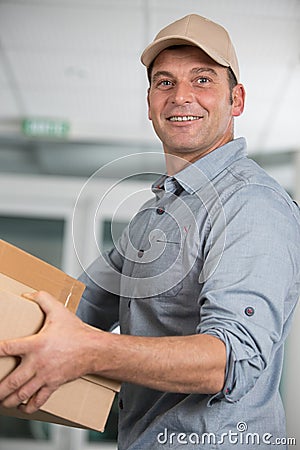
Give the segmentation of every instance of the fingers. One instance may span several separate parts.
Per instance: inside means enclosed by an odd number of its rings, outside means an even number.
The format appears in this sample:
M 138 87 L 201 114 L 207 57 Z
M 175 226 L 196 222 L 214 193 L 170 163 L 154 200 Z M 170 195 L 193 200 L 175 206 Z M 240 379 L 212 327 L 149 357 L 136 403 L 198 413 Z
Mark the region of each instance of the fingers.
M 34 375 L 24 384 L 19 387 L 19 380 L 14 379 L 8 380 L 7 391 L 11 392 L 1 401 L 1 405 L 6 408 L 19 407 L 23 412 L 30 413 L 36 412 L 48 399 L 55 389 L 45 386 L 41 387 L 41 385 L 37 377 Z
M 25 403 L 27 404 L 21 407 L 24 412 L 31 413 L 37 411 L 45 402 L 54 391 L 57 386 L 46 386 L 43 378 L 37 376 L 32 370 L 30 364 L 21 363 L 17 368 L 0 383 L 0 402 L 3 407 L 7 408 L 11 408 L 19 406 Z
M 34 394 L 28 401 L 26 405 L 23 404 L 19 406 L 19 409 L 23 412 L 30 414 L 31 414 L 39 410 L 44 404 L 48 399 L 55 389 L 51 389 L 48 387 L 42 387 L 39 391 Z
M 8 407 L 13 407 L 18 405 L 23 402 L 27 401 L 34 393 L 40 387 L 36 385 L 36 382 L 34 378 L 34 374 L 30 368 L 30 367 L 18 366 L 15 370 L 2 381 L 0 385 L 0 400 L 3 406 Z

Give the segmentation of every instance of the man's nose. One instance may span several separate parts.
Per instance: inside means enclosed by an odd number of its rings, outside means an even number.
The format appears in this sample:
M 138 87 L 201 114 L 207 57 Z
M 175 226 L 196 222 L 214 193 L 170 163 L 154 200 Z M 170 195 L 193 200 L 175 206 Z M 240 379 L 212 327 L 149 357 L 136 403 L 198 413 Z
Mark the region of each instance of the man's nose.
M 173 90 L 172 103 L 178 105 L 182 105 L 186 103 L 191 103 L 193 100 L 193 92 L 191 87 L 188 83 L 182 82 L 181 83 L 177 83 Z

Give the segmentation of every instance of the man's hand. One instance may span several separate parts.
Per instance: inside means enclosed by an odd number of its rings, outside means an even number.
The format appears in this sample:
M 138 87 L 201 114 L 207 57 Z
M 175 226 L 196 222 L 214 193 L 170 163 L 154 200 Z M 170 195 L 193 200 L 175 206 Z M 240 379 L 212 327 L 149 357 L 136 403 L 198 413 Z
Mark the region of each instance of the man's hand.
M 17 368 L 0 383 L 0 402 L 5 407 L 15 407 L 27 402 L 19 408 L 26 413 L 32 413 L 39 409 L 56 389 L 64 383 L 75 379 L 91 371 L 90 363 L 88 357 L 88 345 L 85 345 L 85 338 L 91 333 L 91 329 L 48 293 L 42 291 L 32 294 L 24 294 L 25 297 L 38 303 L 45 314 L 45 322 L 40 332 L 33 336 L 0 342 L 0 356 L 16 356 L 22 359 Z

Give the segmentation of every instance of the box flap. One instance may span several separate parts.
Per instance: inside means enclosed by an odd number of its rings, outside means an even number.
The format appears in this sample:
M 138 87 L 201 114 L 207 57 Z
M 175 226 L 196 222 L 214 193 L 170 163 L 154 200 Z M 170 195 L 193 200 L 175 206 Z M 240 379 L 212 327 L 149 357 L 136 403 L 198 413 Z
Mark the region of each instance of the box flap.
M 109 389 L 103 388 L 79 378 L 73 382 L 67 383 L 54 392 L 40 410 L 32 414 L 27 414 L 22 412 L 17 408 L 5 408 L 0 405 L 0 414 L 29 420 L 45 421 L 62 425 L 80 428 L 96 430 L 96 431 L 103 432 L 115 397 L 115 393 Z
M 107 388 L 112 390 L 115 392 L 119 392 L 120 390 L 121 385 L 119 381 L 108 379 L 97 375 L 91 374 L 87 374 L 89 375 L 82 376 L 82 378 L 88 381 Z
M 29 293 L 36 292 L 36 290 L 14 279 L 7 276 L 2 273 L 0 273 L 0 289 L 8 291 L 16 295 L 20 296 L 25 293 Z
M 76 380 L 61 386 L 58 390 L 54 392 L 40 410 L 32 414 L 27 414 L 22 412 L 17 408 L 5 408 L 0 405 L 0 414 L 30 420 L 44 421 L 73 427 L 90 429 L 103 432 L 115 397 L 115 392 L 87 381 L 80 378 Z
M 48 292 L 68 307 L 67 308 L 75 313 L 85 287 L 84 284 L 68 275 L 59 269 L 24 251 L 0 239 L 0 272 L 7 276 L 16 280 L 35 290 L 44 290 Z
M 58 390 L 53 393 L 41 409 L 42 411 L 56 415 L 62 418 L 85 427 L 95 429 L 99 431 L 103 431 L 115 396 L 115 392 L 111 390 L 90 382 L 82 378 L 80 378 L 60 386 Z
M 17 407 L 15 408 L 5 408 L 0 405 L 0 415 L 26 420 L 32 420 L 53 423 L 70 427 L 82 428 L 89 429 L 93 428 L 81 426 L 81 424 L 75 423 L 66 419 L 63 419 L 57 416 L 40 410 L 35 413 L 29 415 L 20 411 Z M 104 431 L 100 429 L 96 431 Z

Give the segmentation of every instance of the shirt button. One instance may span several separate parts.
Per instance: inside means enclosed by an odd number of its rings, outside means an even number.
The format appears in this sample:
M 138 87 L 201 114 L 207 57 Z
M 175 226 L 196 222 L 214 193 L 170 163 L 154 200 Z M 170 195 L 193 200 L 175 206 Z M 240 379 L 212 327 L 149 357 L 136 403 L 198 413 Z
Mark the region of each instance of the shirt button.
M 250 317 L 253 316 L 255 311 L 254 308 L 249 306 L 249 308 L 248 306 L 245 310 L 245 314 Z
M 160 215 L 164 214 L 165 210 L 163 207 L 159 207 L 156 209 L 156 213 L 159 215 Z
M 120 399 L 119 402 L 119 408 L 122 410 L 124 407 L 122 399 Z
M 138 257 L 141 258 L 143 257 L 144 251 L 145 250 L 141 249 L 138 251 Z

